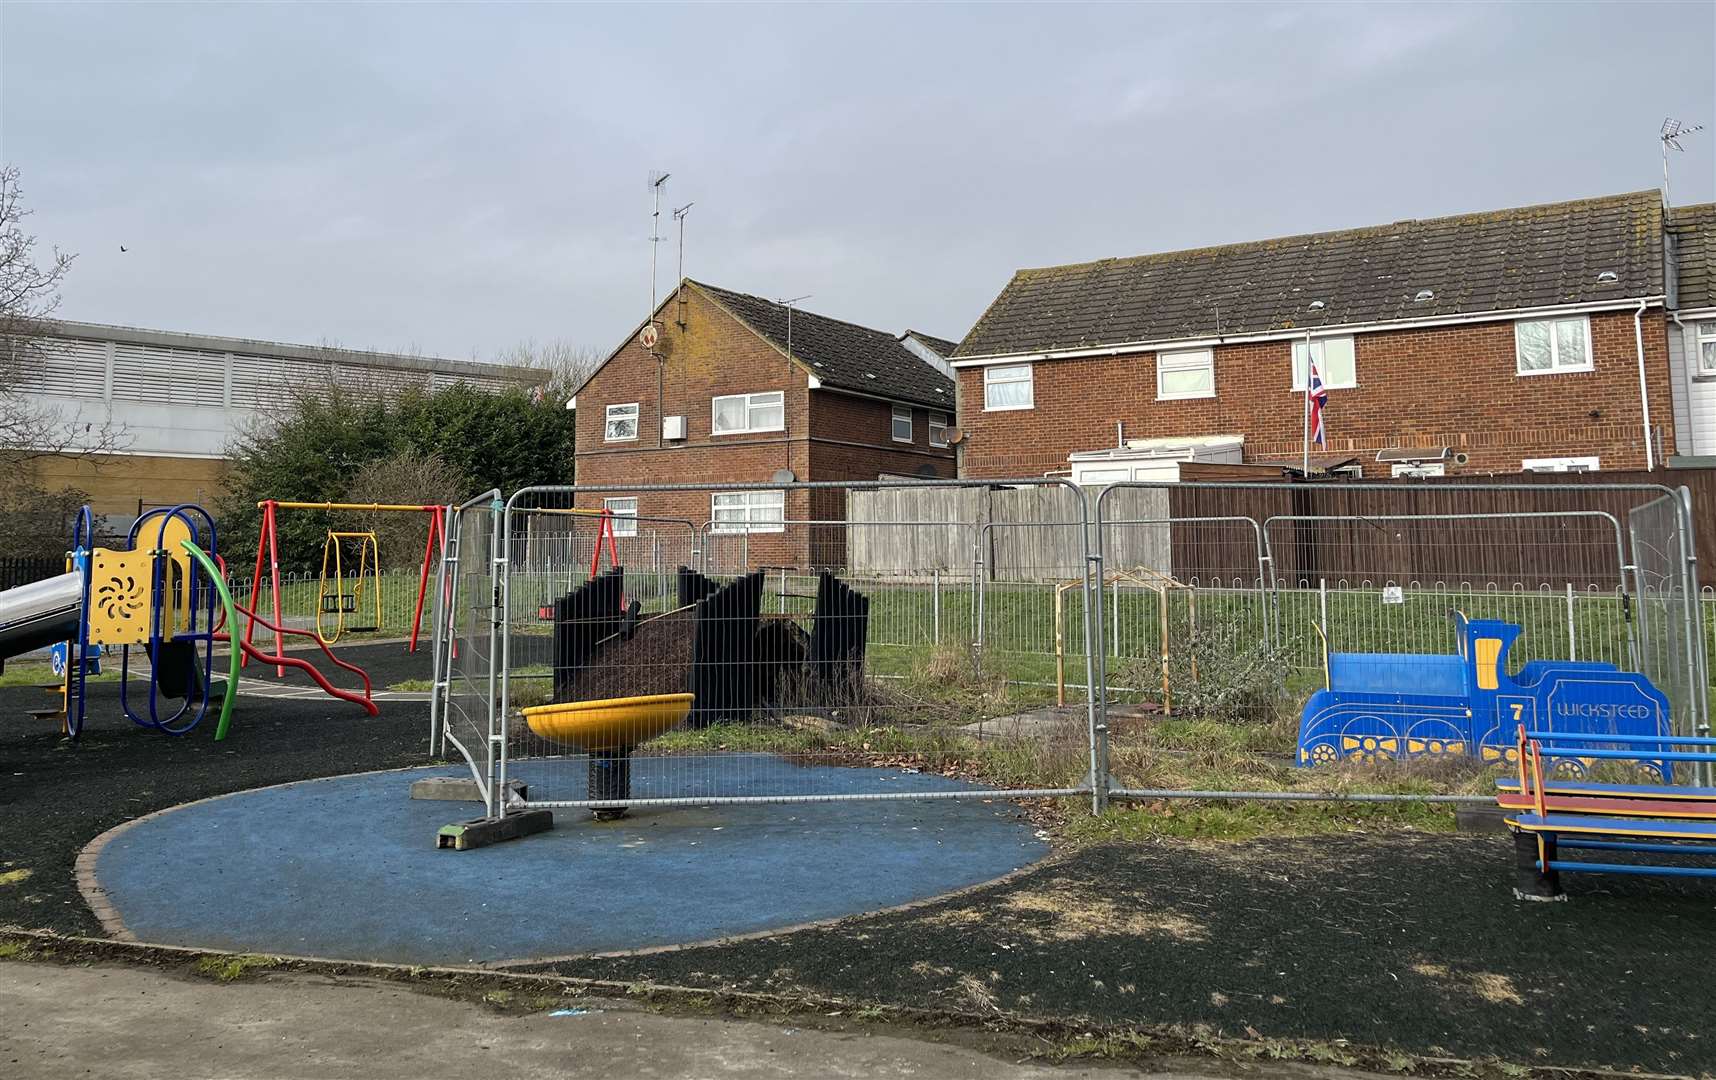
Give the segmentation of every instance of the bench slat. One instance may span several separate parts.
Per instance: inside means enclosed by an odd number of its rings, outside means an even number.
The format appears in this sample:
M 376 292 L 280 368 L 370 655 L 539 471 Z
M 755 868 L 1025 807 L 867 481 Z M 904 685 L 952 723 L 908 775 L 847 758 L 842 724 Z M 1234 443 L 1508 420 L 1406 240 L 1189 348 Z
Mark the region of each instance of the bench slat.
M 1620 796 L 1624 797 L 1666 799 L 1716 799 L 1716 788 L 1669 785 L 1637 784 L 1619 784 L 1580 780 L 1546 781 L 1543 786 L 1546 793 L 1600 797 Z M 1495 783 L 1499 792 L 1518 792 L 1520 788 L 1518 777 L 1499 777 Z
M 1548 815 L 1521 814 L 1505 819 L 1507 824 L 1528 832 L 1538 832 L 1648 837 L 1693 840 L 1716 840 L 1716 822 L 1612 817 L 1553 813 Z
M 1543 799 L 1546 809 L 1553 811 L 1629 817 L 1656 817 L 1676 819 L 1716 819 L 1716 801 L 1610 798 L 1566 795 L 1553 790 L 1546 790 Z M 1514 791 L 1497 794 L 1497 804 L 1505 810 L 1535 811 L 1536 805 L 1533 796 Z
M 1716 868 L 1630 864 L 1553 860 L 1548 863 L 1551 870 L 1571 872 L 1591 872 L 1659 876 L 1716 877 Z

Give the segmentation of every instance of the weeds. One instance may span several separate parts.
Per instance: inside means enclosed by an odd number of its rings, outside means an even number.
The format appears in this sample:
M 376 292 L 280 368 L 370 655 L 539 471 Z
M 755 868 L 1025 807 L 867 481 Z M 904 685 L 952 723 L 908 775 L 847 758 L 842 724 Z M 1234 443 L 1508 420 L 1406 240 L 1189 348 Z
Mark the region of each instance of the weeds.
M 264 970 L 280 965 L 282 961 L 278 957 L 246 954 L 229 955 L 206 955 L 197 960 L 196 970 L 199 974 L 214 978 L 221 982 L 231 982 L 243 977 L 253 971 Z

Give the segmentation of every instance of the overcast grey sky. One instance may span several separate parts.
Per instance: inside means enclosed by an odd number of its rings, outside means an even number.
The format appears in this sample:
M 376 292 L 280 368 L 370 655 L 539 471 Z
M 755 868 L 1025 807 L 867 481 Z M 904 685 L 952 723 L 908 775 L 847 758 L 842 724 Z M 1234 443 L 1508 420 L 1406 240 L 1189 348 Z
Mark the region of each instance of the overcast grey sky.
M 962 336 L 1014 269 L 1648 188 L 1659 183 L 1658 126 L 1666 114 L 1716 127 L 1716 3 L 1685 4 L 1036 6 L 0 5 L 0 157 L 21 167 L 35 233 L 80 256 L 64 292 L 64 317 L 178 330 L 485 358 L 527 337 L 611 346 L 646 314 L 649 291 L 648 169 L 669 170 L 668 203 L 696 202 L 688 220 L 687 274 L 771 297 L 814 294 L 805 307 L 876 326 Z M 1715 137 L 1703 131 L 1674 160 L 1677 203 L 1716 197 Z M 661 245 L 663 289 L 673 280 L 673 241 Z

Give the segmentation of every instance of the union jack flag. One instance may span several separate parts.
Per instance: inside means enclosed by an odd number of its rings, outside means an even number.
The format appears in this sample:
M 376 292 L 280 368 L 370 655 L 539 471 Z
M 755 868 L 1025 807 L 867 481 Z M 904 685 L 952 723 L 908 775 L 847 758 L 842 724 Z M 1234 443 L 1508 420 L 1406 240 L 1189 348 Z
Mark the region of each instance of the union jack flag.
M 1309 356 L 1309 376 L 1308 391 L 1310 427 L 1311 440 L 1320 448 L 1326 448 L 1324 417 L 1324 411 L 1328 398 L 1328 392 L 1324 385 L 1314 356 Z

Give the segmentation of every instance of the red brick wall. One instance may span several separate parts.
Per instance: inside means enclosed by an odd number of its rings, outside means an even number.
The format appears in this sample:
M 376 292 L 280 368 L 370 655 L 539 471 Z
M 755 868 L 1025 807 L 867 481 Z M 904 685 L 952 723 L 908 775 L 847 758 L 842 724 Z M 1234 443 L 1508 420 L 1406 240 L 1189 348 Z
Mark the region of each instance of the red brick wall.
M 1376 450 L 1397 446 L 1447 446 L 1470 455 L 1469 465 L 1448 471 L 1469 474 L 1518 472 L 1525 457 L 1598 456 L 1602 469 L 1643 468 L 1645 459 L 1632 313 L 1591 315 L 1593 372 L 1517 376 L 1512 322 L 1356 335 L 1356 388 L 1330 391 L 1327 419 L 1328 450 L 1359 456 L 1367 477 L 1388 477 L 1388 466 L 1375 461 Z M 1215 398 L 1157 402 L 1154 352 L 1099 359 L 1036 362 L 1033 410 L 983 412 L 983 369 L 960 369 L 964 475 L 990 478 L 1035 476 L 1068 468 L 1068 453 L 1114 447 L 1117 421 L 1124 421 L 1126 438 L 1244 434 L 1246 459 L 1290 457 L 1301 450 L 1303 398 L 1292 391 L 1289 341 L 1220 346 L 1215 349 Z M 1644 332 L 1652 424 L 1662 429 L 1665 449 L 1675 452 L 1664 320 L 1660 311 L 1645 316 Z
M 662 310 L 660 341 L 664 409 L 657 404 L 657 361 L 634 338 L 577 393 L 575 480 L 579 485 L 689 483 L 701 485 L 692 492 L 613 492 L 605 496 L 637 494 L 640 516 L 685 519 L 700 525 L 711 518 L 711 493 L 726 484 L 771 481 L 776 471 L 787 467 L 801 480 L 874 480 L 880 472 L 915 473 L 928 463 L 941 475 L 954 475 L 952 450 L 928 448 L 926 410 L 915 409 L 913 447 L 891 442 L 891 406 L 887 403 L 808 387 L 807 374 L 692 287 Z M 712 397 L 778 390 L 785 396 L 785 431 L 712 436 Z M 789 527 L 784 534 L 751 534 L 749 550 L 753 565 L 807 565 L 812 561 L 808 529 Z M 605 442 L 606 405 L 639 402 L 639 428 L 637 441 Z M 687 439 L 662 443 L 659 438 L 662 415 L 685 415 Z M 797 491 L 787 495 L 787 519 L 812 519 L 809 492 Z M 580 496 L 580 506 L 598 508 L 603 495 Z M 832 550 L 826 538 L 816 546 Z M 824 515 L 832 503 L 817 508 Z
M 949 477 L 956 475 L 953 449 L 928 445 L 928 409 L 914 406 L 911 444 L 892 441 L 892 403 L 828 391 L 811 393 L 812 450 L 811 454 L 812 480 L 876 480 L 880 474 Z M 952 406 L 941 413 L 952 424 Z

